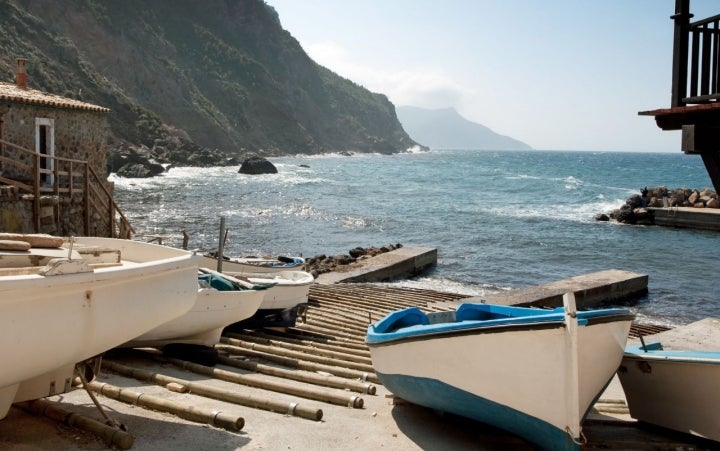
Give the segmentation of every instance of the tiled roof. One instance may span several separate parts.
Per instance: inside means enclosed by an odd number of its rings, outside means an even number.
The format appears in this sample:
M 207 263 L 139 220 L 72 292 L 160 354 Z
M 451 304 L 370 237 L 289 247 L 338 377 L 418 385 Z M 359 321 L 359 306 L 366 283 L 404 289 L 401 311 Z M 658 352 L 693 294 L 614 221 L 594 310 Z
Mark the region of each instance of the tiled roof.
M 111 111 L 107 108 L 76 100 L 42 92 L 37 90 L 18 88 L 14 83 L 4 83 L 0 82 L 0 101 L 5 101 L 60 108 L 76 109 L 89 111 L 106 112 Z

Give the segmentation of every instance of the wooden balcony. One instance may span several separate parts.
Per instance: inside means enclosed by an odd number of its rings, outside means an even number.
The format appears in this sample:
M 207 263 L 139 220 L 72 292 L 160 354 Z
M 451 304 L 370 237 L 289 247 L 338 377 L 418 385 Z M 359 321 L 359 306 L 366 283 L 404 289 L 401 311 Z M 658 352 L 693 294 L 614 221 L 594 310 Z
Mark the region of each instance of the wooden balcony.
M 640 115 L 655 117 L 656 123 L 662 130 L 682 130 L 682 151 L 687 154 L 701 155 L 716 192 L 720 192 L 720 14 L 692 22 L 693 15 L 690 11 L 690 0 L 676 0 L 675 14 L 671 16 L 674 26 L 671 107 L 639 112 Z

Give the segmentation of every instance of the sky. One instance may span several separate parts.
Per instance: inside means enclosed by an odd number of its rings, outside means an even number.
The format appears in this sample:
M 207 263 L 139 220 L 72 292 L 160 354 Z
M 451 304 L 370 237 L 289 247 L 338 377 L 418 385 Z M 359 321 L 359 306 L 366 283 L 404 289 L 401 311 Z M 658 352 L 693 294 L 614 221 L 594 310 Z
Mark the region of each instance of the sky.
M 680 132 L 659 130 L 653 117 L 639 116 L 638 112 L 670 107 L 673 26 L 674 0 L 266 0 L 278 13 L 283 27 L 295 38 L 314 61 L 372 91 L 384 94 L 397 106 L 413 106 L 432 109 L 455 108 L 464 118 L 543 150 L 641 151 L 680 152 Z M 696 0 L 690 4 L 696 20 L 720 13 L 720 0 Z

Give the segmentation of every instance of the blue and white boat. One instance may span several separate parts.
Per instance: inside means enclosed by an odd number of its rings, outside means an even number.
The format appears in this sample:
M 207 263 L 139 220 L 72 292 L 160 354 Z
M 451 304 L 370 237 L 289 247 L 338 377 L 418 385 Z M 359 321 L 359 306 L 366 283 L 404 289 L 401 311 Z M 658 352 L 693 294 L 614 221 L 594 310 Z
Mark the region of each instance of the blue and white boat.
M 275 273 L 283 271 L 297 271 L 303 269 L 305 261 L 302 257 L 286 256 L 279 256 L 275 257 L 234 257 L 230 258 L 226 257 L 222 258 L 221 271 L 231 273 Z M 217 268 L 218 262 L 217 254 L 205 254 L 202 265 L 206 267 Z
M 625 393 L 630 415 L 637 420 L 716 441 L 720 441 L 720 351 L 664 350 L 661 343 L 651 343 L 645 346 L 635 346 L 626 348 L 618 374 Z
M 621 361 L 633 315 L 628 309 L 606 309 L 576 312 L 574 297 L 570 292 L 564 296 L 564 306 L 551 310 L 481 304 L 461 304 L 455 312 L 425 313 L 416 307 L 395 311 L 368 328 L 366 342 L 370 349 L 374 368 L 380 381 L 396 396 L 412 403 L 478 420 L 509 431 L 546 449 L 577 449 L 584 441 L 581 425 L 587 413 L 614 375 Z

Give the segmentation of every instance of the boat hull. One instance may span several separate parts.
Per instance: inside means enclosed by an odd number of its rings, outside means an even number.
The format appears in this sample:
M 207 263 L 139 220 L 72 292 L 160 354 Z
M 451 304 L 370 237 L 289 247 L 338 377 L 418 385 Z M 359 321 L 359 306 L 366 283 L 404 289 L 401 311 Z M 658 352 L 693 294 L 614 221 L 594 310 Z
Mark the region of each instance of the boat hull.
M 308 273 L 300 271 L 284 271 L 271 274 L 253 273 L 226 273 L 233 276 L 244 277 L 253 284 L 270 286 L 262 291 L 264 294 L 262 303 L 256 313 L 250 318 L 230 326 L 229 330 L 239 330 L 245 328 L 276 327 L 291 327 L 295 325 L 299 309 L 307 304 L 310 286 L 314 283 L 314 278 Z
M 193 306 L 197 291 L 197 271 L 200 258 L 188 252 L 134 241 L 96 238 L 77 238 L 75 247 L 94 246 L 119 249 L 123 259 L 122 264 L 96 268 L 90 272 L 49 276 L 33 274 L 0 277 L 0 347 L 2 351 L 3 369 L 0 374 L 0 418 L 4 417 L 12 402 L 42 397 L 62 392 L 67 384 L 48 379 L 48 386 L 30 390 L 22 385 L 33 380 L 32 386 L 43 387 L 36 381 L 43 376 L 74 365 L 117 346 L 185 313 Z M 24 393 L 19 400 L 17 393 Z
M 720 442 L 720 365 L 720 352 L 664 351 L 651 344 L 647 353 L 638 348 L 629 348 L 623 358 L 618 375 L 626 395 L 630 415 L 637 420 Z
M 381 382 L 396 396 L 416 404 L 478 420 L 512 432 L 547 449 L 576 449 L 580 437 L 565 431 L 578 431 L 587 412 L 613 376 L 619 365 L 632 319 L 631 315 L 622 315 L 615 321 L 597 321 L 577 328 L 577 360 L 573 361 L 569 351 L 567 326 L 561 321 L 522 323 L 486 328 L 466 328 L 445 333 L 413 335 L 409 333 L 387 342 L 369 343 L 374 368 Z M 577 393 L 573 393 L 572 386 L 577 386 Z M 576 373 L 568 369 L 577 368 Z
M 291 257 L 287 259 L 289 261 L 281 261 L 271 258 L 260 258 L 247 257 L 243 258 L 235 258 L 222 260 L 222 272 L 233 273 L 259 273 L 266 274 L 287 271 L 302 270 L 304 266 L 304 260 L 299 257 Z M 218 261 L 216 257 L 203 256 L 202 266 L 216 269 Z
M 263 292 L 254 290 L 232 291 L 220 291 L 212 289 L 199 289 L 197 295 L 197 299 L 193 308 L 188 312 L 180 317 L 163 324 L 121 346 L 122 347 L 160 347 L 173 343 L 191 344 L 211 347 L 219 342 L 223 329 L 230 324 L 249 318 L 255 314 L 263 301 Z

